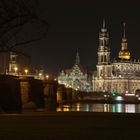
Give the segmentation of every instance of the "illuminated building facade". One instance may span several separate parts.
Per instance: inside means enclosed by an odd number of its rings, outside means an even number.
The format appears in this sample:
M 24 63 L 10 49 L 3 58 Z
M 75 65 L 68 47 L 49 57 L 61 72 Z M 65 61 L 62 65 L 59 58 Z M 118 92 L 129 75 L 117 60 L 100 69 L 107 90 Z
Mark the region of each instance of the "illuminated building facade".
M 0 55 L 0 74 L 14 75 L 18 75 L 18 76 L 22 75 L 26 75 L 26 77 L 29 73 L 32 74 L 33 72 L 36 73 L 33 71 L 33 67 L 31 70 L 30 63 L 29 57 L 28 57 L 25 55 L 19 54 L 21 53 L 11 52 L 2 52 Z
M 10 56 L 9 67 L 9 74 L 13 74 L 13 75 L 17 73 L 18 69 L 17 58 L 17 54 L 13 52 L 10 52 Z
M 125 25 L 124 23 L 124 28 L 122 40 L 121 45 L 121 49 L 118 55 L 118 59 L 112 61 L 111 59 L 110 61 L 110 55 L 109 38 L 109 34 L 106 27 L 105 26 L 105 20 L 103 23 L 103 26 L 100 33 L 99 34 L 99 38 L 98 57 L 98 62 L 96 66 L 97 70 L 94 72 L 93 77 L 93 81 L 92 79 L 93 85 L 93 91 L 98 92 L 116 92 L 121 94 L 130 93 L 136 93 L 137 90 L 140 89 L 140 64 L 139 60 L 133 60 L 131 59 L 131 55 L 128 49 L 127 39 L 126 36 L 125 29 Z
M 15 70 L 18 66 L 17 63 L 17 54 L 13 52 L 1 52 L 0 57 L 0 74 L 15 74 Z
M 75 63 L 71 69 L 66 69 L 61 71 L 58 77 L 58 82 L 59 84 L 63 84 L 67 87 L 69 87 L 75 90 L 82 91 L 90 92 L 92 89 L 92 83 L 91 85 L 92 79 L 91 81 L 92 77 L 90 80 L 90 76 L 87 73 L 87 72 L 82 66 L 80 63 L 80 59 L 78 51 L 77 53 Z

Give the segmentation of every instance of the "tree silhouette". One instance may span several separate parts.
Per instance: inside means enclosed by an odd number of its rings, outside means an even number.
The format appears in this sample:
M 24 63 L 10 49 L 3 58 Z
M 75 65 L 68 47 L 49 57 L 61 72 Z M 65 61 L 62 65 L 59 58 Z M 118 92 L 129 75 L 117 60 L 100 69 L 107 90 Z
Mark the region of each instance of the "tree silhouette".
M 21 46 L 25 46 L 28 44 L 41 39 L 47 34 L 48 28 L 48 23 L 44 20 L 40 18 L 37 15 L 36 9 L 37 1 L 38 0 L 0 0 L 0 52 L 14 52 L 20 54 L 27 55 L 20 51 L 19 52 L 19 47 Z

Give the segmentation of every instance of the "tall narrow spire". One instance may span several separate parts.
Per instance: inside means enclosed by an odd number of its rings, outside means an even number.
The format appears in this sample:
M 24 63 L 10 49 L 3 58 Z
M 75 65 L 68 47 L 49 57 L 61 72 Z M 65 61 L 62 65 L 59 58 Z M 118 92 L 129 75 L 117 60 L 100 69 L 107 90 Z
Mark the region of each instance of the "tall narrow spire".
M 105 19 L 103 19 L 101 31 L 99 33 L 99 46 L 106 46 L 107 48 L 108 44 L 109 36 L 106 26 Z M 103 50 L 103 47 L 102 48 Z M 105 48 L 104 47 L 104 49 L 105 49 Z
M 126 23 L 124 21 L 123 26 L 123 39 L 126 39 L 125 27 Z
M 126 23 L 123 23 L 123 33 L 121 45 L 121 49 L 119 53 L 119 56 L 117 56 L 121 59 L 128 60 L 131 58 L 131 55 L 128 49 L 127 39 L 126 36 L 125 27 Z
M 126 33 L 125 29 L 126 30 L 125 28 L 126 24 L 124 21 L 123 26 L 123 33 L 122 42 L 127 42 Z
M 103 19 L 103 28 L 105 28 L 105 19 Z
M 101 30 L 99 33 L 99 41 L 98 56 L 98 64 L 109 64 L 110 62 L 110 54 L 109 39 L 109 35 L 108 31 L 106 27 L 105 20 L 103 19 Z
M 80 64 L 80 58 L 78 50 L 77 49 L 76 59 L 75 63 L 78 64 Z
M 107 32 L 106 26 L 105 19 L 103 19 L 103 25 L 101 31 L 101 32 L 105 33 L 103 32 Z

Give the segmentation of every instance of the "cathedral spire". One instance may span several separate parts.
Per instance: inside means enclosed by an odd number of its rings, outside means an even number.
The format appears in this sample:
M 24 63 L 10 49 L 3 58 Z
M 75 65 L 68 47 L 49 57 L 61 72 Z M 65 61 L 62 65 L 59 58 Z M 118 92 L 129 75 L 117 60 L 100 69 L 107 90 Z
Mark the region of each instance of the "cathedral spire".
M 126 35 L 125 31 L 125 27 L 126 23 L 124 21 L 123 25 L 123 29 L 124 27 L 123 32 L 123 38 L 127 38 L 126 37 L 125 33 Z
M 121 49 L 119 53 L 119 56 L 118 56 L 120 59 L 129 60 L 131 56 L 129 50 L 128 52 L 128 47 L 126 35 L 125 29 L 126 23 L 123 23 L 123 35 L 121 45 Z
M 80 64 L 80 58 L 78 50 L 77 51 L 75 63 L 77 64 Z
M 103 28 L 105 28 L 105 19 L 103 19 Z
M 107 32 L 106 26 L 105 19 L 103 19 L 103 25 L 101 31 L 103 33 Z
M 106 26 L 105 20 L 103 19 L 101 30 L 99 33 L 99 41 L 98 56 L 98 64 L 109 64 L 110 62 L 110 55 L 109 40 L 109 34 L 107 29 Z
M 126 23 L 124 21 L 123 26 L 123 33 L 122 42 L 126 42 L 127 41 L 126 37 L 126 33 L 125 29 Z

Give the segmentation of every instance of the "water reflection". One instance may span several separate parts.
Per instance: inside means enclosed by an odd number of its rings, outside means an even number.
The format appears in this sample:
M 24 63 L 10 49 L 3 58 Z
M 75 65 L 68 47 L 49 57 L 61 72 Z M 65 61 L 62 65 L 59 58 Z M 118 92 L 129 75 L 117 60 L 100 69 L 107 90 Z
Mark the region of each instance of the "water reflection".
M 127 113 L 140 113 L 140 104 L 119 104 L 121 103 L 115 104 L 100 104 L 84 103 L 77 103 L 73 104 L 60 106 L 55 110 L 58 111 L 77 111 L 92 112 L 113 112 L 116 113 L 114 112 L 122 113 L 120 112 Z
M 131 113 L 135 113 L 136 112 L 135 105 L 136 104 L 126 104 L 125 107 L 125 112 Z

